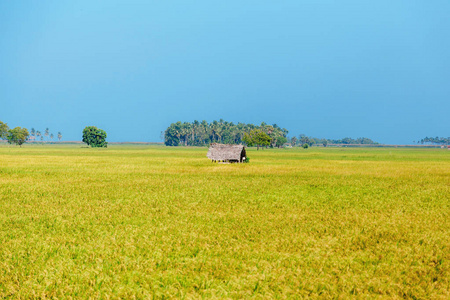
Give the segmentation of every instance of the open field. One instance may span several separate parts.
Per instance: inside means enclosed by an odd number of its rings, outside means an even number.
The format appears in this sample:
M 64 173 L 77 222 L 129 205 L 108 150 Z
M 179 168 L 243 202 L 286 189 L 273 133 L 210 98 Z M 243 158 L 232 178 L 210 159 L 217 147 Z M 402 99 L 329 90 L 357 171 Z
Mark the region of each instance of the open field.
M 113 146 L 107 149 L 89 149 L 78 146 L 26 146 L 22 148 L 0 146 L 0 298 L 64 297 L 129 298 L 163 297 L 280 298 L 301 296 L 332 298 L 450 298 L 450 151 L 438 149 L 303 149 L 248 150 L 251 164 L 212 164 L 206 157 L 207 148 L 169 148 L 154 146 Z

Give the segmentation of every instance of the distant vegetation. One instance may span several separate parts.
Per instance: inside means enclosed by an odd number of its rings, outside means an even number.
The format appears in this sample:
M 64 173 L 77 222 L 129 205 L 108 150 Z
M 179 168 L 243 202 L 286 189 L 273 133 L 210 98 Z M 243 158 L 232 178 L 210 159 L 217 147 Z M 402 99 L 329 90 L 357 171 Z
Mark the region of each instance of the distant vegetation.
M 44 140 L 49 141 L 53 141 L 54 137 L 54 134 L 50 132 L 49 128 L 46 128 L 43 135 L 40 130 L 36 130 L 33 128 L 31 128 L 30 133 L 30 140 L 35 141 L 39 138 L 41 142 L 44 142 Z M 57 136 L 58 141 L 61 141 L 62 137 L 62 133 L 58 131 Z
M 434 137 L 436 138 L 430 137 L 426 137 L 417 142 L 419 144 L 427 144 L 432 143 L 430 144 L 445 145 L 450 145 L 450 137 L 445 138 L 443 137 Z
M 35 141 L 39 138 L 41 142 L 48 141 L 52 141 L 55 137 L 53 133 L 51 133 L 49 128 L 45 129 L 44 134 L 40 131 L 33 128 L 29 131 L 25 128 L 19 127 L 15 127 L 14 129 L 10 129 L 7 123 L 0 121 L 0 139 L 6 140 L 11 144 L 15 144 L 20 146 L 26 142 Z M 57 137 L 60 142 L 62 138 L 62 133 L 58 131 Z
M 221 120 L 210 123 L 204 121 L 200 122 L 196 120 L 192 123 L 186 122 L 179 122 L 173 123 L 164 131 L 164 143 L 168 146 L 205 146 L 211 143 L 240 144 L 248 144 L 249 140 L 244 139 L 245 134 L 249 134 L 254 130 L 259 130 L 269 136 L 270 140 L 268 145 L 273 147 L 283 145 L 287 140 L 286 135 L 289 133 L 287 129 L 279 127 L 277 124 L 269 125 L 263 122 L 259 125 L 240 123 L 236 124 L 219 119 Z
M 348 137 L 341 139 L 328 139 L 322 138 L 309 137 L 301 133 L 298 138 L 294 136 L 294 137 L 290 138 L 290 142 L 292 146 L 301 146 L 305 148 L 305 144 L 309 146 L 318 145 L 326 147 L 329 144 L 361 144 L 361 145 L 365 144 L 369 145 L 370 144 L 379 144 L 368 138 L 362 137 L 355 139 Z
M 221 119 L 221 120 L 210 123 L 206 121 L 195 121 L 191 123 L 187 122 L 179 122 L 173 123 L 163 132 L 165 145 L 170 146 L 206 146 L 212 143 L 237 144 L 244 144 L 248 146 L 280 147 L 289 142 L 293 146 L 300 146 L 306 148 L 305 145 L 310 146 L 326 146 L 329 144 L 379 144 L 368 138 L 362 137 L 354 139 L 348 137 L 341 139 L 330 139 L 310 137 L 303 134 L 287 139 L 288 130 L 280 127 L 277 124 L 269 125 L 264 122 L 259 125 L 240 123 L 227 122 Z M 268 136 L 270 140 L 266 141 L 264 134 Z

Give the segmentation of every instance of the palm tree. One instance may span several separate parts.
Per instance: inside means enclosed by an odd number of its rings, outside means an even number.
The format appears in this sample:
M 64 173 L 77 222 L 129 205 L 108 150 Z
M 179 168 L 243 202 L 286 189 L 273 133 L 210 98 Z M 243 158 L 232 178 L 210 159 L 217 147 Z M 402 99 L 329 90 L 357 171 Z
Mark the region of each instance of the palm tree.
M 291 145 L 294 147 L 295 146 L 297 142 L 297 138 L 295 136 L 291 138 Z
M 53 140 L 54 136 L 52 132 L 50 135 L 50 139 Z
M 207 144 L 209 139 L 209 134 L 208 132 L 209 128 L 208 124 L 206 120 L 203 120 L 200 125 L 201 127 L 201 136 L 202 142 L 203 144 Z
M 45 131 L 44 135 L 47 137 L 48 140 L 49 134 L 49 128 L 46 128 Z
M 184 141 L 184 145 L 187 146 L 188 146 L 188 141 L 190 132 L 190 123 L 186 122 L 185 121 L 182 125 L 181 130 L 181 136 L 183 137 Z
M 35 140 L 35 136 L 36 132 L 34 128 L 31 128 L 30 133 L 29 141 L 30 139 L 30 141 L 33 140 L 33 141 Z
M 192 125 L 192 137 L 193 143 L 194 145 L 198 143 L 199 130 L 200 122 L 198 120 L 194 120 L 193 124 Z
M 59 131 L 57 137 L 60 142 L 62 138 L 62 136 L 61 131 L 60 133 Z
M 215 120 L 210 124 L 211 134 L 211 139 L 212 141 L 216 141 L 216 136 L 219 137 L 219 134 L 218 136 L 217 132 L 219 129 L 219 123 Z M 217 141 L 219 141 L 219 138 L 217 138 Z

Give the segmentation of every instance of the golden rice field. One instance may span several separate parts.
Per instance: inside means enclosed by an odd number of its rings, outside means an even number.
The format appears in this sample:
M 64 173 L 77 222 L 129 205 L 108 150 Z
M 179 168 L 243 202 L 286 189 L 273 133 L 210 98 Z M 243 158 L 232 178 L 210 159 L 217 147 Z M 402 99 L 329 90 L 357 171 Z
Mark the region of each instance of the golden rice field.
M 213 164 L 206 157 L 207 148 L 173 148 L 142 146 L 112 146 L 106 149 L 90 149 L 77 146 L 25 146 L 21 148 L 0 146 L 0 298 L 13 299 L 48 298 L 336 298 L 450 299 L 450 151 L 438 149 L 301 149 L 249 150 L 250 164 Z

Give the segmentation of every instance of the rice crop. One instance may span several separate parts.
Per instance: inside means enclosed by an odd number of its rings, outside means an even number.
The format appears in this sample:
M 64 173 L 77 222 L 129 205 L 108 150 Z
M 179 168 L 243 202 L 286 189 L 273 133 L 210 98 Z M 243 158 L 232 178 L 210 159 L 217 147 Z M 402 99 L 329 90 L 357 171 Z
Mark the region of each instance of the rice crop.
M 112 146 L 106 149 L 90 149 L 77 146 L 26 146 L 21 148 L 0 146 L 0 298 L 24 299 L 37 298 L 369 298 L 450 299 L 450 151 L 438 149 L 367 149 L 331 148 L 247 150 L 251 164 L 214 164 L 206 158 L 207 148 L 173 148 L 153 146 Z

